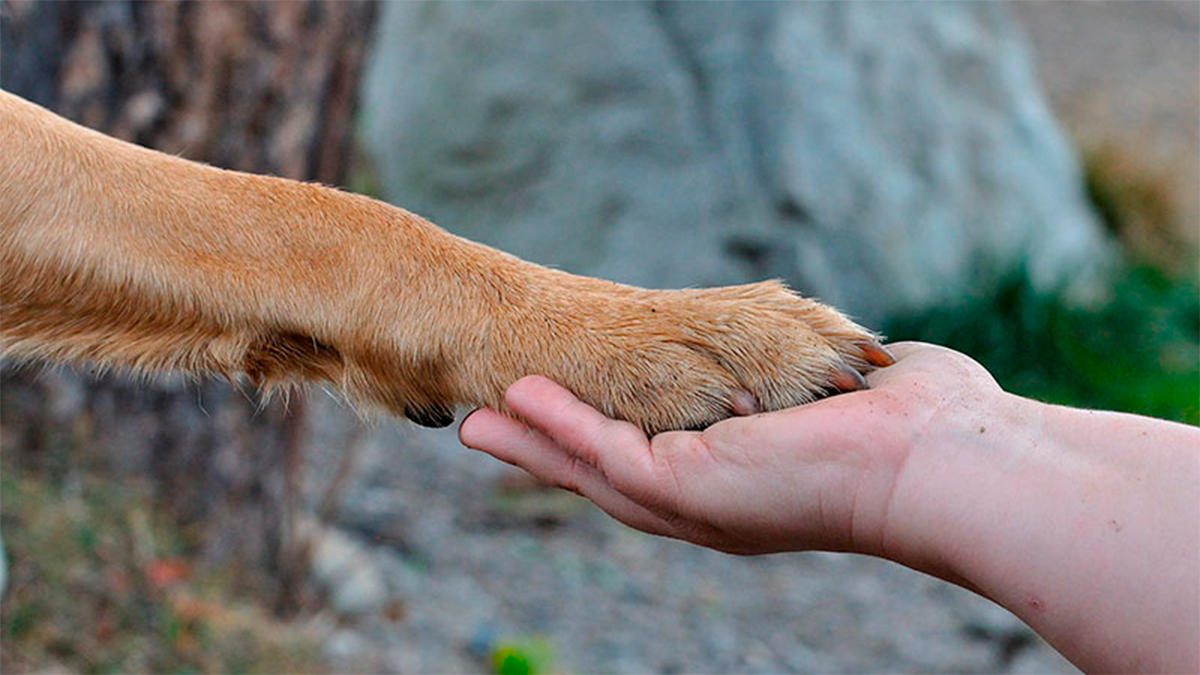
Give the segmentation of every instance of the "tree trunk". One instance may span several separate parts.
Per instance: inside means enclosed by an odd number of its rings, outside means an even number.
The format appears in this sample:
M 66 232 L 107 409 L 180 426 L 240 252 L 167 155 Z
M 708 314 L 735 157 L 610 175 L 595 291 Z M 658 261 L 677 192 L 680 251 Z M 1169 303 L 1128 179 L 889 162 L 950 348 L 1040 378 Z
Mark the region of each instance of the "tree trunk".
M 156 149 L 227 168 L 337 184 L 346 174 L 358 80 L 376 8 L 372 2 L 37 2 L 6 0 L 0 3 L 0 86 L 94 129 Z M 291 489 L 303 450 L 303 398 L 263 405 L 229 384 L 174 381 L 133 384 L 127 377 L 5 367 L 0 376 L 5 447 L 20 463 L 64 477 L 97 460 L 110 468 L 153 475 L 163 505 L 201 536 L 201 558 L 208 562 L 244 561 L 273 581 L 284 603 L 295 596 L 299 567 L 289 544 Z

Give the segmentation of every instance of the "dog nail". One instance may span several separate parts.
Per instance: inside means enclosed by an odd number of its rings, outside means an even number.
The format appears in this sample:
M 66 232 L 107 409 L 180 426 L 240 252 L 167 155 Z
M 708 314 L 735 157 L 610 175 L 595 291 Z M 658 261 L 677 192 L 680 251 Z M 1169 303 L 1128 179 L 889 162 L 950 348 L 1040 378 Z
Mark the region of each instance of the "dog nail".
M 740 416 L 746 416 L 758 413 L 760 409 L 757 401 L 753 394 L 745 390 L 736 390 L 731 397 L 731 407 L 734 414 Z
M 453 423 L 455 418 L 453 409 L 441 404 L 430 404 L 421 406 L 405 406 L 404 415 L 411 421 L 421 426 L 433 428 L 443 428 Z
M 878 367 L 885 367 L 894 364 L 896 360 L 889 350 L 878 342 L 872 341 L 855 343 L 862 353 L 867 362 Z
M 845 392 L 855 391 L 869 388 L 867 382 L 861 373 L 849 366 L 843 364 L 839 369 L 829 380 L 829 385 L 838 390 Z

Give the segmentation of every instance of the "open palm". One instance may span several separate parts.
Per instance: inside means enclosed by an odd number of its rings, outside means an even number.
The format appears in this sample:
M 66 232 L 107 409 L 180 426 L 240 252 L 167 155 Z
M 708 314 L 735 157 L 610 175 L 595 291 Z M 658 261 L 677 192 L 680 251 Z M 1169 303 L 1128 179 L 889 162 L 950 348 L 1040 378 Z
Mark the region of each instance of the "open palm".
M 932 345 L 905 343 L 891 347 L 899 362 L 869 375 L 870 389 L 841 395 L 788 410 L 725 420 L 701 432 L 667 432 L 648 438 L 630 423 L 608 419 L 548 379 L 531 375 L 511 385 L 504 400 L 530 427 L 488 408 L 477 411 L 464 420 L 459 434 L 463 443 L 523 468 L 543 481 L 583 494 L 620 521 L 647 532 L 679 538 L 728 552 L 749 553 L 807 549 L 846 550 L 882 554 L 887 542 L 887 522 L 895 487 L 916 440 L 943 410 L 1000 390 L 985 370 L 963 355 Z

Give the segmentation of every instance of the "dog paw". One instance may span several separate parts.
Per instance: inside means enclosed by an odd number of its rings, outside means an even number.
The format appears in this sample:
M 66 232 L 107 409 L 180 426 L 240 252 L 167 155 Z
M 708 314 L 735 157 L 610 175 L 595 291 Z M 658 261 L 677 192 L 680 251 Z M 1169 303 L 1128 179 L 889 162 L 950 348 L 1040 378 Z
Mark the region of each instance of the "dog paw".
M 894 361 L 877 336 L 827 305 L 797 295 L 776 281 L 712 289 L 653 291 L 620 287 L 570 295 L 567 328 L 558 327 L 560 334 L 546 339 L 556 356 L 533 366 L 529 373 L 545 374 L 568 387 L 580 398 L 610 416 L 630 421 L 650 434 L 668 430 L 703 428 L 727 417 L 786 408 L 832 394 L 866 388 L 865 373 Z

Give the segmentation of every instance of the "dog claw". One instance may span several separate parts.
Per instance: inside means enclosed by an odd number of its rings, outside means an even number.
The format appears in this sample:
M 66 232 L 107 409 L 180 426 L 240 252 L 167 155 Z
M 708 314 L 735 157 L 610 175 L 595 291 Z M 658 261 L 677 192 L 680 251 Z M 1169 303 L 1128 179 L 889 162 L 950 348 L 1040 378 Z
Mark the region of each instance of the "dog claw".
M 743 390 L 738 390 L 731 396 L 731 408 L 735 415 L 740 416 L 746 416 L 755 414 L 760 412 L 760 407 L 756 398 L 750 392 Z
M 405 408 L 404 413 L 409 420 L 421 426 L 432 428 L 443 428 L 453 423 L 455 418 L 453 409 L 442 404 L 431 404 L 422 406 L 409 406 Z
M 896 359 L 887 348 L 878 342 L 872 341 L 855 343 L 868 363 L 877 367 L 886 367 L 895 363 Z
M 829 380 L 829 385 L 834 388 L 840 391 L 847 392 L 868 389 L 868 383 L 861 373 L 847 365 L 842 364 L 839 369 Z

